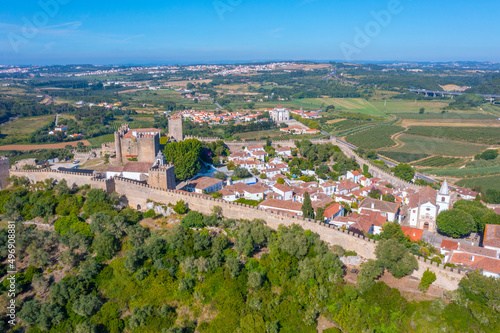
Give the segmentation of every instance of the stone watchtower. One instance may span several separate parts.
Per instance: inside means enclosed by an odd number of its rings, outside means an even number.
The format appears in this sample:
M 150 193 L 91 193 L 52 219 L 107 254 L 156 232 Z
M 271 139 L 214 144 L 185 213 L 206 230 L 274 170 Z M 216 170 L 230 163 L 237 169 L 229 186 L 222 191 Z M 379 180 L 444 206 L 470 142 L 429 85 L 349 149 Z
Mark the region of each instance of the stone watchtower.
M 165 190 L 167 189 L 171 190 L 176 189 L 175 172 L 174 165 L 168 165 L 166 164 L 164 156 L 160 150 L 156 156 L 155 163 L 149 170 L 148 184 L 153 187 L 157 187 Z
M 183 141 L 182 117 L 181 115 L 180 115 L 177 115 L 170 117 L 168 123 L 168 133 L 169 137 L 173 137 L 177 142 Z
M 124 124 L 115 132 L 114 133 L 115 144 L 116 160 L 118 164 L 122 164 L 123 162 L 122 148 L 121 139 L 125 133 L 127 133 L 129 130 L 128 124 Z
M 8 184 L 7 178 L 8 179 L 9 177 L 9 161 L 8 157 L 0 156 L 0 190 L 2 190 L 6 188 Z

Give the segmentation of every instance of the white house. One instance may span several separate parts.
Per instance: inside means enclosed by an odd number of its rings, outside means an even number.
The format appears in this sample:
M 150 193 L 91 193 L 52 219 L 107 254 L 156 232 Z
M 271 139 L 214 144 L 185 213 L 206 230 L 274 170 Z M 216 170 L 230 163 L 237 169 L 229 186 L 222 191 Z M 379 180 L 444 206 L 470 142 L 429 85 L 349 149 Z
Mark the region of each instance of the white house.
M 346 175 L 346 178 L 353 181 L 353 182 L 358 183 L 359 183 L 361 177 L 363 177 L 363 175 L 357 171 L 353 170 L 355 171 L 348 171 Z
M 278 194 L 282 197 L 282 200 L 292 200 L 293 198 L 293 189 L 289 186 L 282 184 L 277 183 L 272 186 L 272 191 L 273 191 Z
M 195 178 L 188 183 L 185 188 L 187 191 L 202 194 L 208 194 L 222 190 L 224 182 L 220 179 L 209 177 L 203 176 Z
M 292 156 L 291 152 L 291 148 L 289 147 L 280 147 L 275 149 L 277 155 L 279 156 L 290 157 Z

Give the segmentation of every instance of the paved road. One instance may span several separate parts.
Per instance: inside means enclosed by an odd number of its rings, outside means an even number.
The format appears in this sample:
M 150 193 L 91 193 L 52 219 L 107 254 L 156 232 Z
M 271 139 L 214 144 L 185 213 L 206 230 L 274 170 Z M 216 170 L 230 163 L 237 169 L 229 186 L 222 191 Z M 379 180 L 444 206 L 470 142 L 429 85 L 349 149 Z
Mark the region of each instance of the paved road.
M 420 173 L 416 172 L 415 175 L 415 179 L 421 179 L 425 181 L 431 182 L 432 183 L 437 182 L 436 180 L 428 176 L 426 176 Z
M 396 163 L 395 163 L 386 159 L 381 157 L 377 157 L 377 160 L 380 160 L 384 162 L 390 167 L 394 167 L 398 164 Z
M 218 102 L 217 103 L 215 99 L 211 98 L 210 98 L 214 104 L 215 105 L 220 109 L 224 109 L 223 108 Z

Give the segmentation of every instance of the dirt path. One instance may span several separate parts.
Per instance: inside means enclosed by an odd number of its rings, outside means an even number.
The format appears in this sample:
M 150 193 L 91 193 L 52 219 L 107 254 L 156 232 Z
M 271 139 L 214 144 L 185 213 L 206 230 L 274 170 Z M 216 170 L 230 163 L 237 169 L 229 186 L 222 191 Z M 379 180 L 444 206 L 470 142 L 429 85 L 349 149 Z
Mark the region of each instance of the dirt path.
M 401 295 L 409 301 L 416 301 L 431 300 L 435 298 L 439 298 L 443 296 L 443 289 L 433 285 L 430 286 L 429 290 L 425 293 L 421 292 L 418 287 L 420 280 L 418 279 L 413 279 L 409 276 L 406 276 L 400 279 L 393 277 L 391 273 L 385 272 L 383 276 L 377 280 L 382 281 L 392 288 L 398 289 L 401 293 Z M 357 280 L 357 275 L 351 272 L 353 267 L 348 265 L 347 273 L 344 277 L 344 279 L 348 284 L 355 285 Z
M 75 147 L 77 146 L 78 142 L 83 142 L 84 146 L 90 146 L 90 142 L 86 140 L 81 140 L 79 141 L 66 142 L 51 144 L 43 144 L 21 145 L 23 144 L 15 145 L 10 145 L 0 146 L 0 150 L 2 151 L 21 150 L 21 151 L 41 149 L 59 149 L 64 148 L 68 145 Z

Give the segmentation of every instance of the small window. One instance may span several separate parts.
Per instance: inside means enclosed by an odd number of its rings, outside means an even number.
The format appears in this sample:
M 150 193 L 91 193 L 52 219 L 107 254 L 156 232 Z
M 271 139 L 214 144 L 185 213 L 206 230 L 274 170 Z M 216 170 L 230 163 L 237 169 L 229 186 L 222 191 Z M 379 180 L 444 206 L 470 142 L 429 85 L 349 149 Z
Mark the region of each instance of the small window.
M 445 198 L 443 196 L 441 201 L 444 202 L 445 202 Z
M 428 211 L 432 210 L 430 208 L 426 208 L 427 212 Z

